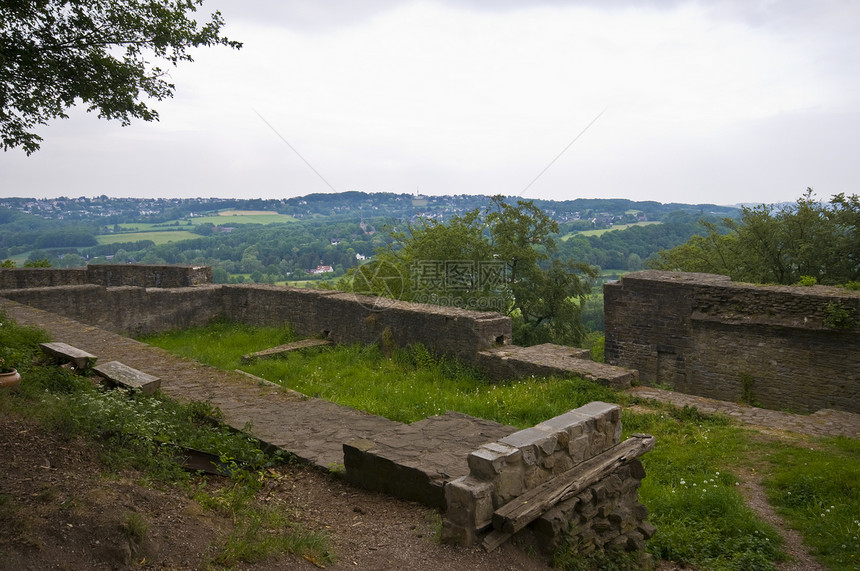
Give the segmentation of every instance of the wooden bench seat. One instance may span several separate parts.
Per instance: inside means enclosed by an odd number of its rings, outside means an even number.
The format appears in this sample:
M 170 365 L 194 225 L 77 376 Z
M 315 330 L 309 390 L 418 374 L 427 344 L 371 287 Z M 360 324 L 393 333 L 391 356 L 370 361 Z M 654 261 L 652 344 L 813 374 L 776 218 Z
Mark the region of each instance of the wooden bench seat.
M 142 372 L 132 368 L 117 361 L 113 361 L 93 367 L 93 371 L 111 383 L 126 388 L 139 390 L 145 394 L 152 394 L 156 392 L 160 386 L 161 382 L 160 378 Z

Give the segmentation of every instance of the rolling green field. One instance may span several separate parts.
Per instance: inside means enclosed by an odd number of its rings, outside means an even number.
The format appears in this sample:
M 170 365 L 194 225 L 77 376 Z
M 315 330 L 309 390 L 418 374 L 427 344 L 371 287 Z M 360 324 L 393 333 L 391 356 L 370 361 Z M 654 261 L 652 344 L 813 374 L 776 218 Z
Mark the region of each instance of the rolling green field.
M 200 224 L 209 223 L 219 226 L 234 224 L 260 224 L 265 225 L 270 224 L 291 222 L 297 220 L 293 217 L 269 211 L 251 211 L 229 210 L 217 214 L 158 223 L 135 222 L 118 224 L 119 228 L 130 233 L 141 232 L 160 232 L 178 230 L 184 230 Z
M 575 235 L 592 236 L 598 236 L 610 231 L 617 230 L 623 230 L 635 226 L 644 226 L 662 223 L 658 221 L 647 221 L 645 222 L 640 222 L 629 224 L 615 225 L 607 229 L 603 229 L 589 230 L 577 232 L 571 232 L 560 237 L 561 240 L 566 240 Z
M 152 240 L 157 246 L 171 242 L 200 238 L 200 236 L 187 230 L 165 230 L 163 231 L 146 231 L 127 233 L 101 235 L 95 236 L 99 245 L 129 242 L 134 242 L 142 240 Z
M 270 224 L 291 222 L 297 220 L 289 215 L 284 215 L 272 212 L 260 211 L 237 211 L 223 211 L 217 215 L 200 217 L 193 217 L 194 224 L 211 223 L 220 226 L 233 223 L 240 224 L 260 224 L 265 225 Z

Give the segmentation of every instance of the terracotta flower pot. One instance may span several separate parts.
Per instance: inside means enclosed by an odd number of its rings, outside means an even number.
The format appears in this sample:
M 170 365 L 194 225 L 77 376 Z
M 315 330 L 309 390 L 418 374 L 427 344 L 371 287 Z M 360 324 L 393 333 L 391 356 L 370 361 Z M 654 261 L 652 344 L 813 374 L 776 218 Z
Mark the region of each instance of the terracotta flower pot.
M 0 372 L 0 389 L 8 389 L 13 390 L 17 389 L 21 382 L 21 377 L 16 369 L 12 369 L 11 371 L 7 372 Z

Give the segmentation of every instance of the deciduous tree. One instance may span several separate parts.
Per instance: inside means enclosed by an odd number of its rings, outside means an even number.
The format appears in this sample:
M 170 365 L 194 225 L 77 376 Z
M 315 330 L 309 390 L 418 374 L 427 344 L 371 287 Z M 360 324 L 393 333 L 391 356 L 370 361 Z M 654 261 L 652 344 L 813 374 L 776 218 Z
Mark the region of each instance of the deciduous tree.
M 39 149 L 42 139 L 34 130 L 39 125 L 45 125 L 50 119 L 67 117 L 66 110 L 81 101 L 89 111 L 97 111 L 100 118 L 117 119 L 127 126 L 132 119 L 158 120 L 158 113 L 143 101 L 144 97 L 160 100 L 172 96 L 175 86 L 166 80 L 166 71 L 152 62 L 157 60 L 174 65 L 181 61 L 193 61 L 188 48 L 218 44 L 238 48 L 242 45 L 220 34 L 224 22 L 219 12 L 214 12 L 206 23 L 200 24 L 192 17 L 204 0 L 8 0 L 0 3 L 0 134 L 4 150 L 20 147 L 29 155 Z
M 836 194 L 828 204 L 815 200 L 812 189 L 808 189 L 796 203 L 779 208 L 763 205 L 743 208 L 740 220 L 723 220 L 728 233 L 721 233 L 715 224 L 705 224 L 709 232 L 704 236 L 695 236 L 685 244 L 660 253 L 649 265 L 657 269 L 713 273 L 731 276 L 734 280 L 758 283 L 797 284 L 802 276 L 811 276 L 820 284 L 841 284 L 860 281 L 860 200 L 857 195 Z
M 585 334 L 581 317 L 582 303 L 591 290 L 591 279 L 597 276 L 596 269 L 586 264 L 550 258 L 556 247 L 551 235 L 558 232 L 558 225 L 530 201 L 518 200 L 515 205 L 496 195 L 487 209 L 476 209 L 454 218 L 445 224 L 429 220 L 416 226 L 393 231 L 394 242 L 378 252 L 375 261 L 356 269 L 352 281 L 342 280 L 338 286 L 399 299 L 507 313 L 513 318 L 515 343 L 522 344 L 550 343 L 577 344 Z

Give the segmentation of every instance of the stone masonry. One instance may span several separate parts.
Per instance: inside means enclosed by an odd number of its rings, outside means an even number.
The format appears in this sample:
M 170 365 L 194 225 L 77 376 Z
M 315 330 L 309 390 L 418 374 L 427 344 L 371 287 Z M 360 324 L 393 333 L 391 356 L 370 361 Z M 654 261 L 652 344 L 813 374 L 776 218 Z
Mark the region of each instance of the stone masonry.
M 203 266 L 103 264 L 105 265 L 89 265 L 83 268 L 60 269 L 56 268 L 25 268 L 3 269 L 0 273 L 0 290 L 92 284 L 108 287 L 118 286 L 157 287 L 161 288 L 180 287 L 187 287 L 211 282 L 211 267 Z
M 525 493 L 581 466 L 584 461 L 593 459 L 617 446 L 621 440 L 621 407 L 593 401 L 584 406 L 482 446 L 468 455 L 469 473 L 448 483 L 445 487 L 446 510 L 443 522 L 443 539 L 457 544 L 472 545 L 493 528 L 495 512 Z M 542 546 L 551 550 L 569 531 L 583 552 L 612 545 L 639 550 L 654 530 L 645 520 L 648 511 L 638 501 L 637 490 L 645 472 L 637 459 L 631 458 L 606 477 L 594 482 L 574 496 L 556 505 L 541 515 L 531 526 Z
M 761 286 L 732 282 L 728 277 L 705 274 L 647 271 L 627 275 L 619 282 L 604 286 L 606 337 L 605 347 L 606 363 L 639 370 L 639 379 L 647 385 L 665 385 L 677 391 L 732 402 L 744 402 L 777 410 L 812 412 L 826 408 L 860 414 L 860 292 L 825 286 Z
M 524 348 L 511 345 L 511 320 L 501 314 L 406 302 L 328 290 L 314 290 L 255 284 L 211 285 L 211 268 L 186 266 L 99 265 L 71 270 L 44 268 L 0 269 L 0 293 L 5 298 L 129 336 L 205 325 L 219 317 L 250 324 L 278 326 L 289 324 L 299 335 L 326 339 L 336 343 L 381 344 L 385 349 L 421 343 L 434 353 L 450 356 L 475 365 L 491 379 L 498 379 L 536 375 L 580 376 L 617 388 L 629 387 L 636 374 L 628 369 L 593 362 L 573 349 L 552 345 Z

